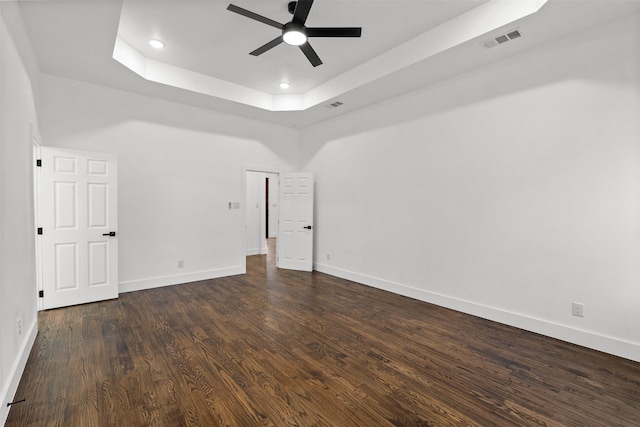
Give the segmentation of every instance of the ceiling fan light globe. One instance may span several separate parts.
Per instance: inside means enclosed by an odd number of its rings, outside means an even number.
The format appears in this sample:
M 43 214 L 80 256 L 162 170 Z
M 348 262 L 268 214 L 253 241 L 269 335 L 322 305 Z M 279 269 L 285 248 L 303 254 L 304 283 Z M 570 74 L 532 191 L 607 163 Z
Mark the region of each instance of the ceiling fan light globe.
M 283 39 L 285 43 L 295 46 L 299 46 L 307 42 L 307 38 L 306 34 L 302 31 L 295 29 L 283 32 Z

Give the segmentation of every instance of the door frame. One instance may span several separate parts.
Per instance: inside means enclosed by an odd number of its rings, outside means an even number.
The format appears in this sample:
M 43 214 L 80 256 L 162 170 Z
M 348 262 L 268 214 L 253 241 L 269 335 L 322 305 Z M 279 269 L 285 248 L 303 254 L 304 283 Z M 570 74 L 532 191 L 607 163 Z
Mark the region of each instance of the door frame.
M 32 164 L 33 170 L 33 197 L 34 217 L 35 261 L 36 297 L 36 308 L 38 312 L 44 310 L 44 300 L 38 296 L 43 289 L 42 272 L 42 246 L 41 237 L 36 230 L 41 224 L 40 196 L 41 180 L 41 168 L 37 166 L 37 160 L 41 159 L 41 153 L 42 141 L 38 131 L 32 123 L 30 131 L 31 135 L 33 154 Z
M 279 168 L 275 168 L 266 166 L 262 166 L 243 164 L 241 166 L 241 190 L 240 209 L 241 221 L 240 219 L 241 234 L 240 232 L 241 240 L 241 244 L 240 248 L 241 252 L 241 268 L 242 274 L 246 274 L 246 225 L 247 227 L 246 218 L 246 195 L 247 191 L 246 186 L 246 176 L 247 172 L 253 172 L 273 174 L 278 175 L 278 181 L 282 172 Z M 276 240 L 276 255 L 277 257 L 277 238 Z M 276 258 L 276 267 L 278 263 Z

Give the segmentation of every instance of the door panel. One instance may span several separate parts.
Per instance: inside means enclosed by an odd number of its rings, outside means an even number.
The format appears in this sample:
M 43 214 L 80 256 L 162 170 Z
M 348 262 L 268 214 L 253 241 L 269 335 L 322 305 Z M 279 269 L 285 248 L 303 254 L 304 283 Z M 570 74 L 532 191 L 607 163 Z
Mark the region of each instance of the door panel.
M 93 183 L 88 184 L 89 212 L 88 224 L 89 228 L 103 228 L 107 226 L 108 208 L 108 200 L 107 196 L 108 192 L 108 185 L 101 183 Z
M 42 147 L 41 152 L 42 163 L 39 206 L 43 232 L 41 240 L 42 252 L 42 279 L 44 294 L 44 308 L 47 309 L 114 298 L 118 297 L 117 237 L 108 234 L 117 231 L 117 166 L 115 156 L 109 154 Z
M 59 244 L 55 244 L 55 264 L 56 284 L 55 289 L 56 291 L 72 289 L 77 289 L 78 285 L 78 268 L 77 243 L 61 243 Z
M 54 197 L 55 211 L 55 226 L 57 230 L 64 229 L 72 229 L 77 228 L 76 216 L 77 206 L 77 187 L 75 182 L 54 182 L 55 193 Z
M 277 250 L 277 266 L 282 268 L 306 271 L 312 271 L 313 255 L 313 193 L 314 189 L 313 174 L 309 173 L 281 174 L 279 189 L 280 217 Z
M 89 267 L 89 279 L 88 286 L 106 285 L 108 281 L 108 274 L 107 267 L 109 263 L 108 255 L 109 251 L 108 246 L 108 242 L 90 242 L 89 245 L 88 255 Z

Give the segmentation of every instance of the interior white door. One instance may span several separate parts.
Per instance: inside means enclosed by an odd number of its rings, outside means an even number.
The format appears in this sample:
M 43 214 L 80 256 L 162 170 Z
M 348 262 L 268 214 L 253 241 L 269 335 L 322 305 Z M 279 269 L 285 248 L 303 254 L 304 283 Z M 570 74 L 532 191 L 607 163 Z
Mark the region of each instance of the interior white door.
M 40 194 L 39 206 L 42 230 L 41 242 L 42 258 L 43 307 L 47 309 L 109 299 L 118 298 L 117 189 L 117 165 L 115 155 L 45 147 L 41 147 Z
M 281 268 L 305 271 L 312 271 L 313 264 L 313 222 L 314 182 L 312 173 L 286 173 L 280 175 L 279 192 L 279 200 L 280 206 L 277 245 L 277 266 Z

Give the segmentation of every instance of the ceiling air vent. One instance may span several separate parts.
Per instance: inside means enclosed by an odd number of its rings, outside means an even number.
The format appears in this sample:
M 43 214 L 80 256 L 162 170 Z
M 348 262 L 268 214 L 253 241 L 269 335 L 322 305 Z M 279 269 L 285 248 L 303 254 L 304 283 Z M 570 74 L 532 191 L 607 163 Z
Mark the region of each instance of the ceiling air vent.
M 499 35 L 487 40 L 486 40 L 481 43 L 486 49 L 491 48 L 507 42 L 517 38 L 521 37 L 522 35 L 518 29 L 514 29 L 504 34 Z
M 516 29 L 506 34 L 507 37 L 511 40 L 521 37 L 521 33 Z
M 327 108 L 335 108 L 340 106 L 344 104 L 343 103 L 339 101 L 337 101 L 330 104 L 326 105 Z

